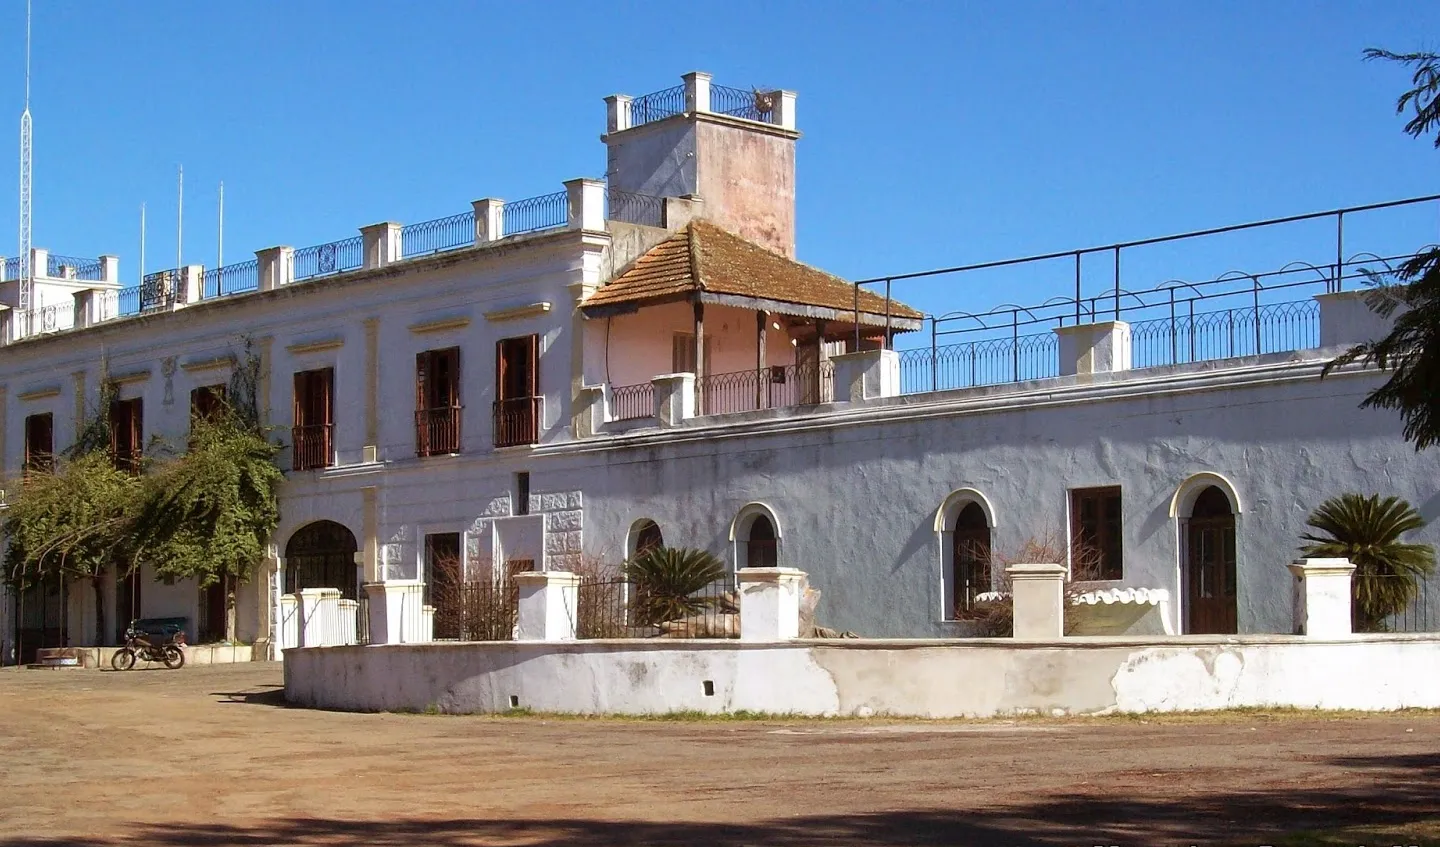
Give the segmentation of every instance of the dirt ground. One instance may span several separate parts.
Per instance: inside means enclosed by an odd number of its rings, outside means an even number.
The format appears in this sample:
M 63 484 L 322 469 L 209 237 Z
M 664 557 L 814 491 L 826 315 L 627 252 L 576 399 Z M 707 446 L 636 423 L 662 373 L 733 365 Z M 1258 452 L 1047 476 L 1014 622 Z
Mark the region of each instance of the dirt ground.
M 1426 844 L 1440 810 L 1440 714 L 1331 717 L 1245 714 L 1198 718 L 942 723 L 871 721 L 640 721 L 333 713 L 284 707 L 279 665 L 257 664 L 132 672 L 0 670 L 0 847 L 42 844 L 93 845 L 541 845 L 565 847 L 620 844 L 787 845 L 1263 844 L 1286 832 L 1366 824 L 1398 844 Z

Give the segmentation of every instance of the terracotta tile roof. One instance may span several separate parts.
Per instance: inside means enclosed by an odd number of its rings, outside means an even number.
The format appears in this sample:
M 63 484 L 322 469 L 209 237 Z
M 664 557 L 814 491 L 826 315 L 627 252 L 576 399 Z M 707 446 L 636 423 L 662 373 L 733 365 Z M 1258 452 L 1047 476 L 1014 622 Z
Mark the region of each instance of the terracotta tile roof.
M 768 300 L 846 312 L 855 309 L 855 286 L 844 280 L 756 245 L 707 221 L 695 220 L 641 256 L 632 266 L 591 295 L 584 304 L 584 308 L 682 299 L 698 292 Z M 858 303 L 862 313 L 885 315 L 885 298 L 862 287 Z M 892 299 L 889 312 L 895 318 L 919 320 L 924 314 Z

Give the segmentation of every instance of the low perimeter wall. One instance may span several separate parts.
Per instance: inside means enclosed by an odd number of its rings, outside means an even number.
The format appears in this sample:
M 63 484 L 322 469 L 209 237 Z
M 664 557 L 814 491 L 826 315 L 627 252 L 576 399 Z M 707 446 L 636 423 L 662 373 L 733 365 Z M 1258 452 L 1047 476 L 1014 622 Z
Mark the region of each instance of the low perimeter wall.
M 884 715 L 938 718 L 1042 714 L 1208 710 L 1253 706 L 1374 710 L 1440 706 L 1440 635 L 1358 635 L 1335 641 L 1289 636 L 1176 637 L 1164 639 L 1070 638 L 1061 643 L 1017 643 L 1009 639 L 953 641 L 838 640 L 773 643 L 653 640 L 558 642 L 443 643 L 287 649 L 284 667 L 287 700 L 296 705 L 358 711 L 403 710 L 481 713 L 523 708 L 543 712 L 594 714 L 654 714 L 690 710 L 715 713 L 741 710 L 802 715 Z

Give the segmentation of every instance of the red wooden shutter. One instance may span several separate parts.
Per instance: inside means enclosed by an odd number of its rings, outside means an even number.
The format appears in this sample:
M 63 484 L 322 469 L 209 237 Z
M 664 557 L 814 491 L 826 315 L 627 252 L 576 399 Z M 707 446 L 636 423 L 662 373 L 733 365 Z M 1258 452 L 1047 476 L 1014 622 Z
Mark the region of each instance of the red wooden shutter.
M 322 423 L 328 425 L 333 424 L 333 390 L 334 386 L 333 375 L 333 368 L 327 368 L 320 371 L 320 401 L 322 405 L 321 413 Z
M 509 370 L 506 358 L 506 340 L 502 339 L 496 342 L 495 395 L 496 399 L 501 401 L 509 399 L 506 392 L 506 378 Z
M 130 402 L 131 411 L 130 418 L 131 431 L 130 448 L 132 462 L 138 461 L 143 449 L 143 402 L 141 398 L 136 398 Z
M 307 372 L 296 372 L 293 376 L 293 425 L 297 427 L 307 425 L 305 402 L 307 383 Z
M 533 334 L 524 339 L 526 347 L 525 353 L 527 374 L 526 397 L 537 397 L 538 381 L 538 335 Z

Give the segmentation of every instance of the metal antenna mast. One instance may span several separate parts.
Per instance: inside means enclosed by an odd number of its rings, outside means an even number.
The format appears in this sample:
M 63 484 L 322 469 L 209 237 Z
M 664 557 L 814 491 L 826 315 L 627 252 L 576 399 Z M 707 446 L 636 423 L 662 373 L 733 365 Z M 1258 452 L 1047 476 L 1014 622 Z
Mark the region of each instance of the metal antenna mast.
M 25 47 L 25 107 L 21 117 L 20 132 L 20 190 L 19 229 L 20 277 L 17 308 L 21 312 L 22 332 L 29 336 L 33 295 L 34 268 L 31 267 L 32 248 L 32 122 L 29 108 L 30 90 L 30 35 L 31 3 L 27 0 L 26 42 Z

